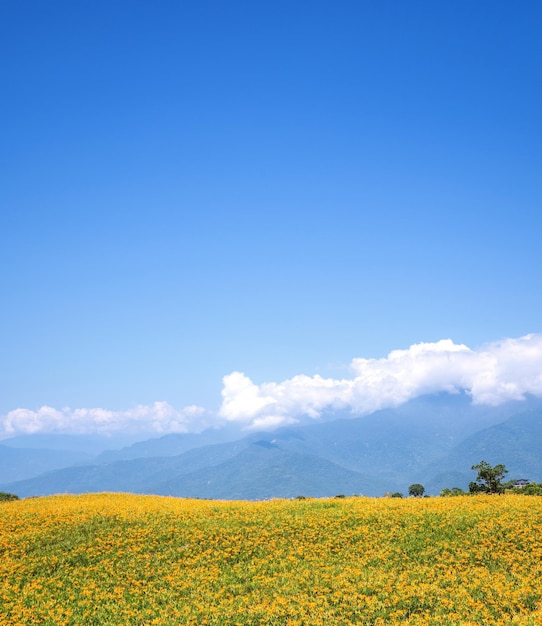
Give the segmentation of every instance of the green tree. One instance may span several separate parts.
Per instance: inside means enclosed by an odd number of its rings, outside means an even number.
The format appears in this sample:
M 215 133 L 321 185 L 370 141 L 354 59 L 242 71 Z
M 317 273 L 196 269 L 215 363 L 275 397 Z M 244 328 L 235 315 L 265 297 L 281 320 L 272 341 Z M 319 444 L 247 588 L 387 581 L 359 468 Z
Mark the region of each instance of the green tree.
M 448 497 L 464 495 L 465 491 L 457 487 L 453 487 L 452 489 L 448 488 L 443 489 L 440 494 L 440 496 L 444 497 Z
M 423 485 L 416 483 L 409 486 L 409 495 L 415 497 L 422 497 L 425 492 L 425 489 Z
M 516 480 L 515 482 L 514 478 L 503 483 L 501 483 L 501 485 L 504 491 L 510 491 L 510 490 L 514 491 L 516 490 L 515 486 Z
M 17 500 L 19 499 L 17 495 L 9 493 L 4 492 L 0 492 L 0 501 L 10 501 Z
M 520 489 L 517 489 L 516 492 L 525 495 L 535 495 L 542 496 L 542 483 L 531 483 Z
M 471 469 L 478 472 L 476 480 L 477 481 L 469 483 L 469 493 L 501 493 L 505 490 L 501 480 L 508 471 L 503 464 L 492 466 L 487 461 L 481 461 L 478 465 L 473 465 Z

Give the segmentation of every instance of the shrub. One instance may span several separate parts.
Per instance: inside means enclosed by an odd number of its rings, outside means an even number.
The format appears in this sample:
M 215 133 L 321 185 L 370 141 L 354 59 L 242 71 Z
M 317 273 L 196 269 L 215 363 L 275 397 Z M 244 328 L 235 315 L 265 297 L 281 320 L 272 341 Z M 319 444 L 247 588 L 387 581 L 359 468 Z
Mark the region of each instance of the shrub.
M 520 489 L 516 489 L 516 492 L 525 495 L 535 495 L 542 496 L 542 483 L 535 483 L 533 482 Z
M 452 489 L 448 488 L 443 489 L 440 494 L 440 496 L 445 497 L 451 497 L 455 496 L 466 495 L 465 491 L 457 487 L 453 487 Z
M 18 496 L 14 494 L 4 492 L 0 492 L 0 501 L 10 501 L 19 500 Z

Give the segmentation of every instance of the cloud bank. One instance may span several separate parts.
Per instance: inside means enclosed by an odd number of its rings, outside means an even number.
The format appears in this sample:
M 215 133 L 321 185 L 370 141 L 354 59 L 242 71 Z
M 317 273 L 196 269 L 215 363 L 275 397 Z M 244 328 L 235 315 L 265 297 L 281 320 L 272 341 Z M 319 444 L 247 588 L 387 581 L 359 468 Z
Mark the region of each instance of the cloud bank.
M 507 401 L 524 399 L 527 394 L 542 396 L 542 334 L 531 334 L 517 339 L 507 339 L 487 345 L 475 350 L 447 339 L 432 343 L 418 343 L 405 350 L 393 350 L 387 357 L 379 359 L 354 358 L 351 364 L 352 377 L 343 379 L 337 379 L 300 375 L 279 383 L 271 382 L 256 385 L 243 372 L 234 372 L 224 377 L 220 415 L 228 421 L 240 423 L 247 428 L 269 428 L 299 422 L 302 417 L 319 418 L 324 411 L 346 410 L 355 415 L 364 415 L 383 408 L 395 407 L 415 397 L 428 393 L 466 391 L 476 404 L 497 405 Z
M 44 405 L 36 411 L 20 408 L 8 412 L 0 421 L 0 433 L 4 436 L 12 436 L 18 434 L 32 434 L 46 432 L 52 432 L 70 434 L 101 434 L 122 433 L 127 434 L 148 433 L 164 434 L 174 432 L 198 432 L 206 426 L 205 411 L 202 407 L 190 406 L 177 410 L 166 402 L 155 402 L 151 405 L 139 405 L 126 411 L 113 411 L 100 408 L 84 408 L 76 409 L 64 408 L 60 410 Z
M 447 339 L 432 343 L 418 343 L 404 350 L 394 350 L 387 357 L 378 359 L 354 358 L 350 364 L 351 376 L 343 379 L 326 378 L 301 374 L 281 382 L 268 382 L 258 385 L 242 372 L 236 371 L 223 377 L 222 404 L 217 414 L 196 406 L 190 406 L 177 410 L 166 402 L 157 402 L 123 411 L 113 411 L 100 408 L 60 409 L 44 406 L 36 411 L 20 408 L 11 411 L 0 418 L 0 435 L 4 437 L 22 433 L 56 432 L 80 434 L 200 432 L 203 428 L 231 423 L 246 429 L 271 429 L 279 426 L 315 420 L 327 412 L 338 410 L 349 412 L 354 416 L 362 416 L 383 408 L 394 407 L 420 395 L 441 392 L 467 392 L 476 404 L 497 405 L 510 400 L 522 400 L 528 395 L 542 396 L 542 334 L 532 334 L 514 339 L 507 339 L 474 349 Z

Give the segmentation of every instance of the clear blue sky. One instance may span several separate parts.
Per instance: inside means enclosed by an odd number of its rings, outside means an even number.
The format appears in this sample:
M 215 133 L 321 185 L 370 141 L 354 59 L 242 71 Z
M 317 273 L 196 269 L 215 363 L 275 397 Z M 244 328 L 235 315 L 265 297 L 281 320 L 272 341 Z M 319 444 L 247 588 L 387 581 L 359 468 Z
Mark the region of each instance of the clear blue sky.
M 0 4 L 0 139 L 0 414 L 19 407 L 104 407 L 117 410 L 162 399 L 176 406 L 195 404 L 217 410 L 223 376 L 238 369 L 257 382 L 279 381 L 300 373 L 340 376 L 353 357 L 384 357 L 390 350 L 447 338 L 474 347 L 488 341 L 542 332 L 542 4 L 537 1 L 420 2 L 304 1 L 19 1 Z

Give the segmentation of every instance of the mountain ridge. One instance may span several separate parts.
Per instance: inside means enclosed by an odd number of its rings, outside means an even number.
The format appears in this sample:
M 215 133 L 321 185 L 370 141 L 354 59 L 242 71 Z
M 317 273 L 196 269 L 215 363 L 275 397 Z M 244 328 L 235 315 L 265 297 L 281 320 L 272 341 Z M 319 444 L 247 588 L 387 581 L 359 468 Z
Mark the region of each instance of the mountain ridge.
M 339 419 L 302 426 L 283 427 L 271 432 L 254 432 L 237 439 L 190 448 L 177 455 L 128 458 L 136 451 L 167 449 L 173 451 L 188 444 L 220 439 L 220 433 L 210 433 L 200 436 L 169 436 L 135 444 L 126 449 L 111 453 L 109 462 L 101 454 L 87 465 L 53 470 L 35 477 L 17 481 L 1 481 L 0 490 L 15 492 L 22 497 L 63 492 L 116 491 L 227 499 L 258 499 L 299 495 L 330 496 L 346 492 L 375 496 L 390 491 L 407 492 L 409 483 L 422 482 L 429 494 L 437 495 L 443 487 L 465 487 L 473 477 L 470 467 L 483 459 L 492 463 L 503 462 L 510 470 L 509 476 L 542 480 L 542 461 L 538 452 L 542 443 L 542 401 L 535 399 L 499 407 L 478 407 L 471 405 L 468 398 L 455 396 L 451 398 L 441 395 L 424 397 L 395 409 L 386 409 L 361 418 Z

